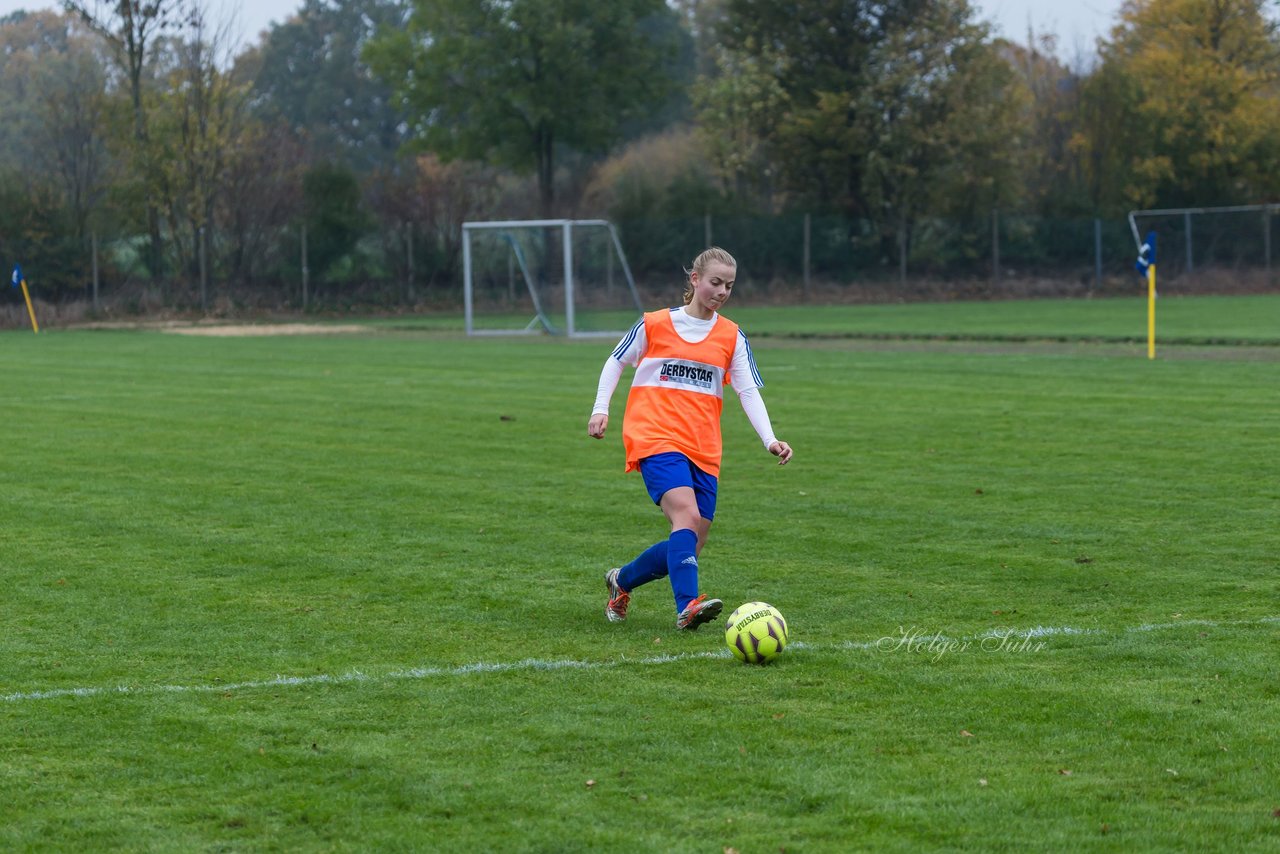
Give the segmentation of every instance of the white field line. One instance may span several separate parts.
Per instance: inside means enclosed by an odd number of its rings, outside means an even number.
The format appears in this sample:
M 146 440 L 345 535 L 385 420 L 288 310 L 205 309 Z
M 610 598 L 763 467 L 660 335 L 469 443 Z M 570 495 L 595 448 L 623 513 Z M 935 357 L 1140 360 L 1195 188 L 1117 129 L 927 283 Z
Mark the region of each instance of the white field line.
M 134 686 L 128 685 L 64 688 L 0 694 L 0 702 L 13 703 L 75 697 L 131 696 L 173 693 L 182 694 L 222 693 L 235 691 L 315 685 L 337 685 L 368 682 L 374 683 L 521 671 L 593 670 L 633 665 L 656 665 L 702 659 L 721 659 L 731 657 L 727 648 L 714 651 L 694 652 L 600 661 L 527 659 L 513 662 L 477 663 L 445 667 L 429 667 L 395 670 L 375 675 L 354 670 L 339 674 L 322 674 L 307 676 L 276 676 L 269 679 L 231 683 Z M 1043 638 L 1059 636 L 1118 635 L 1155 632 L 1192 626 L 1211 627 L 1280 624 L 1280 615 L 1252 620 L 1220 621 L 1192 619 L 1160 624 L 1146 624 L 1117 631 L 1043 626 L 1021 629 L 993 630 L 977 635 L 953 639 L 937 633 L 921 634 L 916 636 L 943 642 L 978 642 L 992 638 Z M 796 641 L 788 646 L 793 649 L 839 649 L 874 650 L 886 648 L 883 641 L 898 637 L 892 635 L 877 641 L 847 641 L 835 644 L 811 644 Z M 900 635 L 916 630 L 899 628 Z

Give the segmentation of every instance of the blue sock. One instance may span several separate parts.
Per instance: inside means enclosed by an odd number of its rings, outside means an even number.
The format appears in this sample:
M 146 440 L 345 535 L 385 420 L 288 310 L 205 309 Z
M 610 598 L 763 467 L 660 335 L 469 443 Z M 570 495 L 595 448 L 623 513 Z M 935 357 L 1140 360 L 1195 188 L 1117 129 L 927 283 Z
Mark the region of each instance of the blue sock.
M 698 594 L 698 567 L 696 554 L 697 536 L 692 529 L 683 529 L 672 532 L 668 540 L 667 557 L 667 568 L 675 600 L 677 613 L 681 612 Z
M 629 592 L 642 585 L 667 575 L 667 563 L 668 541 L 664 540 L 651 546 L 629 563 L 621 567 L 617 580 L 620 587 Z

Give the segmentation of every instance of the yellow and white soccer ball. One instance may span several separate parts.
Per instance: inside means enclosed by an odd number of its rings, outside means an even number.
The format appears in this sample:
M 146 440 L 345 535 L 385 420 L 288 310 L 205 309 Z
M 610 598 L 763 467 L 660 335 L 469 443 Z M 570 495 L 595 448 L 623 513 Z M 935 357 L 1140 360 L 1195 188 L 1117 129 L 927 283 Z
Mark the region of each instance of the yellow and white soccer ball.
M 725 638 L 727 645 L 736 657 L 743 662 L 757 664 L 767 664 L 779 656 L 788 643 L 788 632 L 786 620 L 776 608 L 764 602 L 748 602 L 735 609 L 728 617 Z

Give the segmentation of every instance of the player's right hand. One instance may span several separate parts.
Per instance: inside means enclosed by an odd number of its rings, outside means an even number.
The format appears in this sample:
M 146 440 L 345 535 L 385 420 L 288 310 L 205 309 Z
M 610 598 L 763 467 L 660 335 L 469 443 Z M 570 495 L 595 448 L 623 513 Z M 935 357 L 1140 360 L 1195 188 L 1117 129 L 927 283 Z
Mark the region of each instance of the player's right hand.
M 600 439 L 604 437 L 607 427 L 609 418 L 607 414 L 593 414 L 589 421 L 587 431 L 589 436 L 593 438 Z

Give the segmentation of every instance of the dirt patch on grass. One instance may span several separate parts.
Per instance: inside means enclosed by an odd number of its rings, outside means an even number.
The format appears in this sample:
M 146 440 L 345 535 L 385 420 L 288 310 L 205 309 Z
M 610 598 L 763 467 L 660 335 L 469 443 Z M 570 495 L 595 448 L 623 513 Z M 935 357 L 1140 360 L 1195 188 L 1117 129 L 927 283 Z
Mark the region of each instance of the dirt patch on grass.
M 324 324 L 279 323 L 273 324 L 203 325 L 168 325 L 161 327 L 161 331 L 174 334 L 214 337 L 245 337 L 299 335 L 345 334 L 368 332 L 370 327 L 353 324 Z

